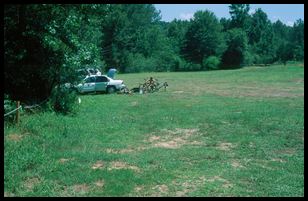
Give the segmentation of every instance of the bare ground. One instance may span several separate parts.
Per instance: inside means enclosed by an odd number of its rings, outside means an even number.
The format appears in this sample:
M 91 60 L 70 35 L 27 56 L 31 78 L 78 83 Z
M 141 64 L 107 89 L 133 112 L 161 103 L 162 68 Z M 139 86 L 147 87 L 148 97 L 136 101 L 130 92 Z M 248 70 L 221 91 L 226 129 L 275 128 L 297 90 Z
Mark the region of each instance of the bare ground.
M 110 163 L 108 168 L 106 169 L 109 171 L 113 170 L 126 169 L 130 169 L 137 172 L 140 172 L 140 168 L 136 166 L 128 164 L 128 163 L 120 161 L 114 161 Z

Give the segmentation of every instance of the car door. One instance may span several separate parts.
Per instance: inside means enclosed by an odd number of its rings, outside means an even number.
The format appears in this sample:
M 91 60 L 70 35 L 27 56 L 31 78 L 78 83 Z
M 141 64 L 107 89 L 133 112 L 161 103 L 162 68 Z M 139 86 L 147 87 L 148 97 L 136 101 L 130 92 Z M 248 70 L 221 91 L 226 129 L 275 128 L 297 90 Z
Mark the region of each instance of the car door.
M 95 91 L 95 77 L 89 77 L 85 79 L 85 83 L 83 85 L 83 90 L 81 91 L 86 92 L 91 92 Z
M 98 76 L 96 77 L 96 81 L 95 90 L 98 91 L 106 91 L 109 80 L 107 77 L 103 76 Z

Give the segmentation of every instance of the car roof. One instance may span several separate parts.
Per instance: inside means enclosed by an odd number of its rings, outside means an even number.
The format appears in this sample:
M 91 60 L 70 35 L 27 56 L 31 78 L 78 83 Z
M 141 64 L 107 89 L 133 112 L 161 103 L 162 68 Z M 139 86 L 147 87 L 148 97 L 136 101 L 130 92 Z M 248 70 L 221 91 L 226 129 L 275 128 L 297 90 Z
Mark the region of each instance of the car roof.
M 112 79 L 106 75 L 90 75 L 88 76 L 84 79 L 91 77 L 103 77 L 101 76 L 106 77 L 110 79 Z

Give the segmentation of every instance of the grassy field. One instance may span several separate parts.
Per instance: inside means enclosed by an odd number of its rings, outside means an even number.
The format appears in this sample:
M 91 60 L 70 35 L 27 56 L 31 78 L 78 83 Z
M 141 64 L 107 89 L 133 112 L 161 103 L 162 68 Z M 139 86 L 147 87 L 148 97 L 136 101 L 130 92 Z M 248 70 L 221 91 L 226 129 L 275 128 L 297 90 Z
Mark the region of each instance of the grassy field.
M 21 116 L 22 121 L 18 127 L 4 125 L 4 196 L 304 196 L 304 67 L 297 65 L 288 66 L 248 67 L 237 70 L 201 72 L 120 74 L 115 77 L 124 80 L 129 88 L 135 87 L 146 78 L 152 76 L 160 81 L 168 81 L 169 87 L 166 92 L 162 91 L 152 94 L 116 95 L 82 95 L 77 115 L 71 116 L 62 116 L 49 112 Z

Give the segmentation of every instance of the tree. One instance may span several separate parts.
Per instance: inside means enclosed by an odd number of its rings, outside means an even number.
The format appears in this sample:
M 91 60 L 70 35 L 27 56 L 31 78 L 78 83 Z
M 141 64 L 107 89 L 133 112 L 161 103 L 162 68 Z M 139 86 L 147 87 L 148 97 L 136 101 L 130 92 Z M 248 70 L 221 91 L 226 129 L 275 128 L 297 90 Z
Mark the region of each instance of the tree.
M 261 60 L 258 62 L 262 63 L 269 64 L 274 62 L 275 56 L 275 50 L 274 37 L 274 33 L 272 28 L 271 25 L 268 25 L 263 31 L 261 35 L 260 41 L 256 44 L 256 53 L 261 56 Z
M 209 70 L 217 70 L 219 68 L 220 62 L 221 64 L 220 58 L 219 58 L 215 56 L 210 56 L 206 58 L 204 58 L 202 66 L 206 69 Z
M 109 13 L 103 22 L 102 31 L 104 35 L 102 43 L 103 51 L 102 59 L 106 60 L 107 68 L 114 66 L 119 66 L 121 72 L 126 72 L 126 65 L 128 61 L 128 56 L 130 57 L 134 54 L 141 54 L 148 58 L 153 52 L 152 44 L 156 47 L 157 44 L 151 43 L 151 34 L 149 29 L 155 30 L 154 25 L 157 25 L 160 19 L 159 13 L 152 4 L 147 4 L 111 4 L 108 9 Z
M 253 15 L 252 14 L 251 22 L 248 34 L 249 42 L 250 47 L 251 45 L 251 53 L 254 55 L 255 59 L 254 58 L 254 63 L 271 63 L 275 61 L 275 54 L 274 33 L 273 28 L 271 23 L 268 18 L 266 13 L 262 11 L 259 7 Z
M 280 44 L 279 49 L 278 59 L 285 65 L 286 65 L 287 61 L 291 60 L 292 58 L 293 60 L 293 53 L 292 48 L 293 48 L 291 43 L 289 42 L 284 41 L 284 42 Z
M 290 54 L 285 52 L 285 51 L 289 51 L 292 55 L 292 48 L 288 50 L 284 48 L 286 48 L 286 43 L 289 43 L 290 39 L 290 30 L 291 28 L 282 23 L 280 20 L 277 20 L 273 25 L 274 39 L 272 40 L 274 40 L 273 44 L 274 44 L 273 48 L 275 52 L 276 58 L 275 56 L 275 61 L 280 61 L 286 62 L 287 57 L 289 59 L 290 59 L 289 56 L 283 56 L 282 58 L 282 54 L 288 55 Z M 282 53 L 283 52 L 285 53 Z
M 259 42 L 260 41 L 262 32 L 263 32 L 270 23 L 270 21 L 269 21 L 266 13 L 261 10 L 263 9 L 258 8 L 254 14 L 252 16 L 251 22 L 249 28 L 248 36 L 249 40 L 249 44 L 254 44 Z
M 231 26 L 231 20 L 229 19 L 227 19 L 223 17 L 223 18 L 220 19 L 220 24 L 221 24 L 223 28 L 222 31 L 225 32 L 229 30 Z
M 180 54 L 180 51 L 184 44 L 183 42 L 185 38 L 185 35 L 187 31 L 189 26 L 189 22 L 176 19 L 167 24 L 167 32 L 166 34 L 172 44 L 172 46 L 174 49 L 176 53 Z
M 226 40 L 227 48 L 222 57 L 222 64 L 223 68 L 236 68 L 240 67 L 244 60 L 245 54 L 247 50 L 248 42 L 248 40 L 246 34 L 242 29 L 235 28 L 228 31 L 226 36 Z
M 231 18 L 231 28 L 241 28 L 245 30 L 247 29 L 249 14 L 250 7 L 249 4 L 231 4 L 229 7 L 229 11 Z
M 178 20 L 176 19 L 171 22 L 167 24 L 166 35 L 167 35 L 170 46 L 172 48 L 173 54 L 172 59 L 173 57 L 173 65 L 174 65 L 172 69 L 175 71 L 185 70 L 185 60 L 188 56 L 184 53 L 182 51 L 185 44 L 184 42 L 185 40 L 185 36 L 187 32 L 190 22 L 186 20 Z
M 14 99 L 18 99 L 22 101 L 34 101 L 46 99 L 50 96 L 54 88 L 67 82 L 72 82 L 76 81 L 75 70 L 86 64 L 99 66 L 104 63 L 100 60 L 99 53 L 99 43 L 101 39 L 101 33 L 98 28 L 100 24 L 100 18 L 105 14 L 105 5 L 69 5 L 31 4 L 29 5 L 6 5 L 4 11 L 4 20 L 5 72 L 5 91 Z
M 291 38 L 290 38 L 292 42 L 293 54 L 294 59 L 298 61 L 303 61 L 304 59 L 304 21 L 300 19 L 294 23 L 291 33 Z
M 6 5 L 4 11 L 4 46 L 5 51 L 4 55 L 5 59 L 5 91 L 14 99 L 18 99 L 22 101 L 26 101 L 45 98 L 49 96 L 53 85 L 55 82 L 55 77 L 45 75 L 47 74 L 51 75 L 54 69 L 58 69 L 62 63 L 63 55 L 59 55 L 59 50 L 54 51 L 52 47 L 48 46 L 44 40 L 44 36 L 49 36 L 48 24 L 51 24 L 51 19 L 42 18 L 51 12 L 49 11 L 57 12 L 57 9 L 46 6 L 46 7 L 35 5 Z
M 197 64 L 202 65 L 203 59 L 210 56 L 215 56 L 219 57 L 224 50 L 224 44 L 223 35 L 221 31 L 222 27 L 219 23 L 218 19 L 212 12 L 208 11 L 198 11 L 194 14 L 194 18 L 191 22 L 187 32 L 185 36 L 185 40 L 183 49 L 182 53 L 186 55 L 188 60 Z
M 273 30 L 275 34 L 275 37 L 277 37 L 277 39 L 283 40 L 287 40 L 289 39 L 289 35 L 290 29 L 283 23 L 279 20 L 277 20 L 277 21 L 273 23 Z

